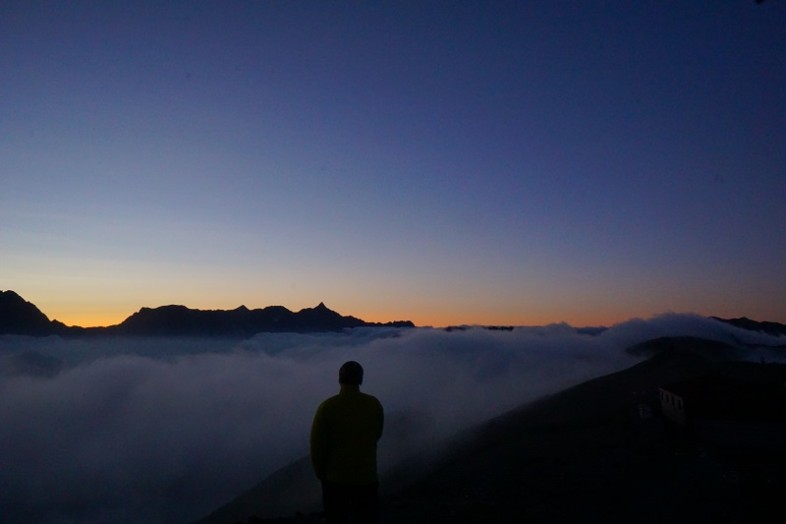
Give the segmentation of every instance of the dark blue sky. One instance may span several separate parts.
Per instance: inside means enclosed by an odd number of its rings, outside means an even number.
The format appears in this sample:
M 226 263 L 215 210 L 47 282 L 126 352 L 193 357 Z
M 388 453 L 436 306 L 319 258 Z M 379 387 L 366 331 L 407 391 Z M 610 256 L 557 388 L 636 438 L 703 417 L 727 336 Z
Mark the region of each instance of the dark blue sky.
M 297 309 L 321 302 L 344 313 L 378 321 L 406 317 L 422 324 L 477 323 L 603 323 L 673 311 L 786 320 L 786 52 L 786 6 L 783 1 L 645 2 L 398 2 L 363 4 L 332 2 L 144 2 L 4 2 L 0 8 L 0 244 L 0 287 L 15 290 L 61 321 L 86 325 L 118 322 L 140 307 L 176 303 L 205 308 L 259 307 L 274 303 Z

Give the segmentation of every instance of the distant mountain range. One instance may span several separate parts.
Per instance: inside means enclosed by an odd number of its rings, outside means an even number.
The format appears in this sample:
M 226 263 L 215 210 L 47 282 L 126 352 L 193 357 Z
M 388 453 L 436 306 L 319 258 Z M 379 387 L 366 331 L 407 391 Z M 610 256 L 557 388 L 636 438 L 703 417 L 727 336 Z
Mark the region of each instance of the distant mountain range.
M 0 291 L 0 335 L 7 334 L 38 336 L 60 335 L 64 336 L 105 335 L 152 336 L 250 336 L 262 332 L 326 332 L 358 327 L 416 327 L 410 320 L 399 320 L 383 323 L 367 322 L 352 316 L 344 316 L 328 308 L 322 303 L 313 308 L 305 308 L 295 313 L 282 306 L 270 306 L 251 310 L 244 306 L 231 310 L 207 310 L 191 309 L 182 305 L 170 305 L 153 308 L 144 307 L 119 324 L 106 327 L 90 327 L 68 326 L 58 320 L 51 320 L 33 304 L 25 300 L 13 290 Z M 775 322 L 761 322 L 745 318 L 726 319 L 710 317 L 746 330 L 761 332 L 776 336 L 786 336 L 786 325 Z M 606 327 L 577 328 L 582 334 L 601 334 Z M 514 327 L 488 326 L 488 329 L 510 330 Z M 463 327 L 452 327 L 447 329 L 466 329 Z
M 415 327 L 411 321 L 404 320 L 381 323 L 367 322 L 352 316 L 343 316 L 329 309 L 322 303 L 315 307 L 293 312 L 281 305 L 251 310 L 243 306 L 233 310 L 205 310 L 191 309 L 181 305 L 171 305 L 154 308 L 144 307 L 119 324 L 114 326 L 85 328 L 77 326 L 68 326 L 56 320 L 51 320 L 33 304 L 25 300 L 15 291 L 0 291 L 0 334 L 11 334 L 37 336 L 59 335 L 64 336 L 103 335 L 150 336 L 248 336 L 263 332 L 326 332 L 358 327 Z

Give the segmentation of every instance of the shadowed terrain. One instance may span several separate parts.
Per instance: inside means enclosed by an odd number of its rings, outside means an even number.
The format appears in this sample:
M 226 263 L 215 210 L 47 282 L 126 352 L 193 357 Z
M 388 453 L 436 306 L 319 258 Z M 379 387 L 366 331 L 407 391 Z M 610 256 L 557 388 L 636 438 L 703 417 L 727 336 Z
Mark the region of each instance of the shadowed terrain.
M 385 475 L 382 481 L 382 523 L 552 522 L 778 522 L 786 513 L 781 493 L 786 486 L 784 453 L 778 449 L 720 449 L 662 418 L 659 412 L 658 387 L 714 373 L 768 382 L 775 394 L 783 395 L 785 371 L 782 365 L 733 362 L 726 360 L 737 352 L 734 347 L 717 342 L 684 337 L 654 340 L 629 350 L 652 355 L 648 360 L 623 371 L 589 381 L 510 412 L 444 442 L 438 450 L 418 454 Z M 202 524 L 241 522 L 318 522 L 318 488 L 305 458 L 277 472 L 245 494 L 203 520 Z

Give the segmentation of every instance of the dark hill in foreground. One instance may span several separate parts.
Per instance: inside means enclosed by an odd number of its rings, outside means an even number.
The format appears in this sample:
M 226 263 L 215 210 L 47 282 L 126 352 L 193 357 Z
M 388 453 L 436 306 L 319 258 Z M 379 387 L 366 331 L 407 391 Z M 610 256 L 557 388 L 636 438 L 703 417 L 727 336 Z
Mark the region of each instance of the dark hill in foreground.
M 293 312 L 281 305 L 251 310 L 243 306 L 230 310 L 205 310 L 191 309 L 181 305 L 172 305 L 155 308 L 142 308 L 118 325 L 96 328 L 69 327 L 55 320 L 51 320 L 35 306 L 12 291 L 0 291 L 0 334 L 11 334 L 40 336 L 59 335 L 66 336 L 95 335 L 162 336 L 250 336 L 262 332 L 313 332 L 336 331 L 357 327 L 415 327 L 411 321 L 396 321 L 385 323 L 372 323 L 350 316 L 343 316 L 329 309 L 322 303 L 315 307 Z
M 784 451 L 775 449 L 738 449 L 716 448 L 660 416 L 658 388 L 684 380 L 716 374 L 750 378 L 774 377 L 770 385 L 782 395 L 786 370 L 782 365 L 729 362 L 717 357 L 717 352 L 733 354 L 733 347 L 698 339 L 659 339 L 635 349 L 654 355 L 629 369 L 587 382 L 508 413 L 444 443 L 439 452 L 420 453 L 382 479 L 382 523 L 573 522 L 781 522 L 786 514 L 782 494 L 786 484 Z M 318 522 L 318 488 L 305 458 L 274 474 L 253 489 L 205 519 L 200 524 Z

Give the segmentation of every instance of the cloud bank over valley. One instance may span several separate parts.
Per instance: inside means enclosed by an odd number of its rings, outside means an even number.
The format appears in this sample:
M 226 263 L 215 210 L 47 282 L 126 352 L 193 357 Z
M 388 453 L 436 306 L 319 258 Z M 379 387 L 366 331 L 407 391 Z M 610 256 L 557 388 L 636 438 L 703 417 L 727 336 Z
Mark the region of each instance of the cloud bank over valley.
M 276 469 L 306 454 L 311 417 L 319 402 L 337 391 L 337 369 L 346 359 L 362 362 L 367 374 L 363 389 L 377 396 L 386 408 L 386 432 L 380 444 L 381 468 L 389 468 L 404 456 L 451 434 L 525 403 L 582 381 L 633 365 L 643 358 L 624 352 L 627 347 L 659 336 L 697 336 L 728 342 L 735 339 L 747 344 L 783 345 L 783 339 L 741 330 L 717 321 L 689 315 L 667 315 L 622 323 L 596 335 L 583 334 L 565 324 L 508 330 L 473 328 L 449 331 L 433 329 L 360 328 L 340 333 L 302 334 L 260 334 L 245 340 L 101 337 L 72 339 L 0 336 L 0 502 L 8 522 L 68 523 L 73 522 L 182 522 L 196 519 L 250 487 Z M 761 359 L 764 353 L 751 353 L 751 358 Z

